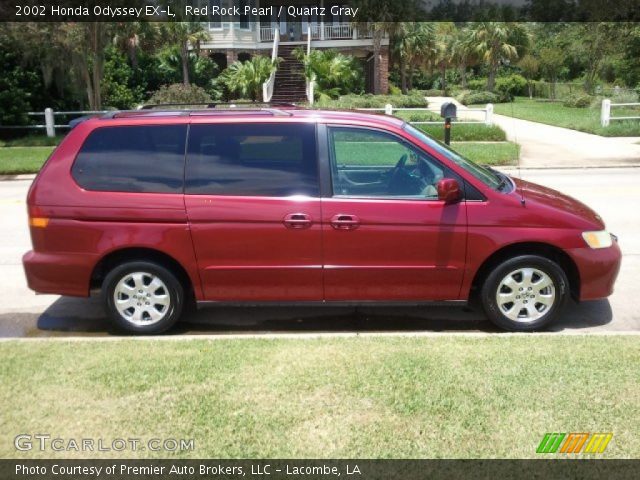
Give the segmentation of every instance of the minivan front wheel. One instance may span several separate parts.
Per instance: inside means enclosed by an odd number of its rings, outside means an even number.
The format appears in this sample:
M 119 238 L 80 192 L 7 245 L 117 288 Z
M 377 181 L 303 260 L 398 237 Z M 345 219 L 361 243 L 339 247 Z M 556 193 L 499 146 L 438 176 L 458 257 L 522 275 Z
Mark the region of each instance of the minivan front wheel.
M 181 284 L 171 272 L 162 266 L 151 262 L 130 262 L 115 267 L 105 278 L 102 289 L 103 301 L 108 314 L 116 324 L 120 328 L 130 332 L 142 334 L 157 334 L 165 331 L 175 324 L 182 312 L 184 301 L 184 290 Z
M 492 322 L 502 328 L 513 331 L 527 331 L 539 329 L 547 325 L 557 317 L 566 300 L 568 287 L 567 277 L 561 267 L 551 260 L 544 257 L 532 255 L 523 255 L 508 260 L 502 263 L 488 275 L 481 291 L 482 301 L 486 314 Z

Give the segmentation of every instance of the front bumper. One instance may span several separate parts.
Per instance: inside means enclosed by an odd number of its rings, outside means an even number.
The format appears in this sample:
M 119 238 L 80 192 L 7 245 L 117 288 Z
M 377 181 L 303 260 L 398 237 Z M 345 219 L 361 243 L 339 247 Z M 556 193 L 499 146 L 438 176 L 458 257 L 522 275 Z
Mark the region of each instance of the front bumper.
M 569 249 L 568 252 L 576 264 L 580 278 L 580 287 L 579 300 L 593 300 L 607 297 L 613 293 L 614 285 L 620 269 L 622 254 L 617 241 L 614 241 L 611 247 L 601 249 L 583 248 Z

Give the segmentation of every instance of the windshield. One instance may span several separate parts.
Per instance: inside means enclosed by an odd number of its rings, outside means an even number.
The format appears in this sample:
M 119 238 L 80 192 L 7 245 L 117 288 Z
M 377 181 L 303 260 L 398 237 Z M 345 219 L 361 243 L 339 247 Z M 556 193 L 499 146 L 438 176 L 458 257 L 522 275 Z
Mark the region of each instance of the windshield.
M 442 143 L 434 139 L 406 122 L 403 128 L 411 135 L 432 148 L 464 169 L 476 178 L 481 181 L 486 185 L 496 190 L 500 189 L 503 182 L 499 175 L 491 169 L 481 166 L 469 160 Z

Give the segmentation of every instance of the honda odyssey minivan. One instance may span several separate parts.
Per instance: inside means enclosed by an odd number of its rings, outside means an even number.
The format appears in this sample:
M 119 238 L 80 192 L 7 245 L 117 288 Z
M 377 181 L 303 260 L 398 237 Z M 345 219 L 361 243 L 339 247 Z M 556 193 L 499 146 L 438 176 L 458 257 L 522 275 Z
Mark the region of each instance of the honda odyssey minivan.
M 206 302 L 242 304 L 325 304 L 471 302 L 482 306 L 489 319 L 506 330 L 525 331 L 542 328 L 558 316 L 568 296 L 587 301 L 611 295 L 622 257 L 616 237 L 607 232 L 601 218 L 585 205 L 554 190 L 521 180 L 473 163 L 399 118 L 374 114 L 272 107 L 175 111 L 149 110 L 116 112 L 77 123 L 44 165 L 28 193 L 29 222 L 33 248 L 23 259 L 28 285 L 37 292 L 85 297 L 100 288 L 106 312 L 121 329 L 148 335 L 170 329 L 188 306 Z

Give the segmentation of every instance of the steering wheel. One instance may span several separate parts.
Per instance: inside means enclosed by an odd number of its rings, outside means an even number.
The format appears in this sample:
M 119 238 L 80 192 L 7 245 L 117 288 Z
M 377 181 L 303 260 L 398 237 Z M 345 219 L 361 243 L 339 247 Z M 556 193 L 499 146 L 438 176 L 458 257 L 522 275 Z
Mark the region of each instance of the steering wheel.
M 408 159 L 408 155 L 407 154 L 403 154 L 398 161 L 392 171 L 390 179 L 388 185 L 390 186 L 394 185 L 395 182 L 398 177 L 399 172 L 402 171 Z

